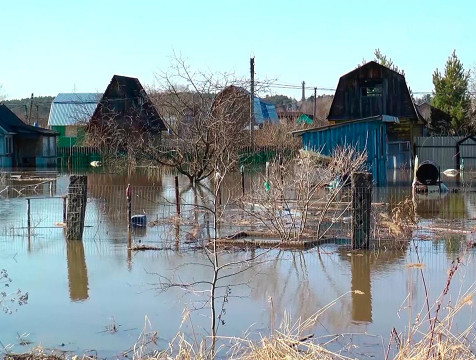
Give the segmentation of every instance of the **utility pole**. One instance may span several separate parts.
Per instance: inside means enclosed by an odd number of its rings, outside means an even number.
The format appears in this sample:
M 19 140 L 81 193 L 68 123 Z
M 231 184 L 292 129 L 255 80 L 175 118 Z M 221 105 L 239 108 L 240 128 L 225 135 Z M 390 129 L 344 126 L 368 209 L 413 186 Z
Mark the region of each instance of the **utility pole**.
M 253 57 L 251 58 L 250 59 L 250 72 L 251 78 L 250 99 L 250 145 L 252 149 L 254 146 L 253 140 L 254 122 L 254 65 L 255 65 L 254 61 L 254 57 Z
M 317 107 L 317 87 L 314 87 L 314 103 L 313 118 L 313 122 L 316 123 Z
M 30 105 L 28 119 L 28 123 L 30 126 L 32 114 L 32 107 L 34 94 L 32 92 L 30 100 Z
M 303 104 L 305 101 L 305 81 L 302 81 L 302 98 L 301 100 Z

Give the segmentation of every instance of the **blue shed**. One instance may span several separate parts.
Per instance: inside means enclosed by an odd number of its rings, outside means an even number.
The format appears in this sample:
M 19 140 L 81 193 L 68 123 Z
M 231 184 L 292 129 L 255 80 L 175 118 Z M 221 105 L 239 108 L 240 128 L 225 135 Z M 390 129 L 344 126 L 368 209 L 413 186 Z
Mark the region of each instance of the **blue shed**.
M 334 125 L 297 131 L 293 132 L 293 136 L 302 136 L 303 149 L 313 151 L 317 151 L 324 155 L 331 156 L 336 146 L 352 145 L 359 151 L 367 151 L 367 162 L 368 170 L 372 172 L 373 178 L 377 185 L 386 185 L 387 140 L 386 125 L 385 120 L 389 120 L 381 116 L 370 117 L 370 118 L 347 121 Z

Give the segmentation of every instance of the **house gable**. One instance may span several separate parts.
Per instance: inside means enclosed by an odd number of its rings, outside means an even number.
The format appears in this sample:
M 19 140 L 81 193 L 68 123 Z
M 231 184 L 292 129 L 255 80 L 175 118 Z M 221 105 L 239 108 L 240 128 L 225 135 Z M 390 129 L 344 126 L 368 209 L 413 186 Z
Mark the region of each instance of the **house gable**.
M 114 120 L 120 126 L 132 126 L 143 131 L 154 133 L 166 130 L 165 124 L 145 91 L 137 78 L 114 75 L 96 108 L 89 124 L 95 126 L 101 124 L 105 118 Z
M 330 110 L 328 118 L 329 121 L 346 121 L 355 119 L 359 119 L 382 115 L 387 115 L 400 118 L 418 119 L 405 79 L 403 75 L 373 61 L 372 61 L 344 75 L 340 78 Z

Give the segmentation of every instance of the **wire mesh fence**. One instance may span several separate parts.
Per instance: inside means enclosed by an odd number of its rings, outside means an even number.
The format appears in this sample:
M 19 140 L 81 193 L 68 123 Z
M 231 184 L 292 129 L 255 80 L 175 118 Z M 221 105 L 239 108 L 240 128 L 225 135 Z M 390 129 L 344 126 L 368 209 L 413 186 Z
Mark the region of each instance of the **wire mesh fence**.
M 241 187 L 239 181 L 223 189 L 222 204 L 217 207 L 217 224 L 214 223 L 215 199 L 212 183 L 198 191 L 182 183 L 179 192 L 179 206 L 177 207 L 173 181 L 166 181 L 156 186 L 132 186 L 131 201 L 132 216 L 146 216 L 145 226 L 132 226 L 132 238 L 136 243 L 153 244 L 159 247 L 172 249 L 185 244 L 192 247 L 213 236 L 228 237 L 244 232 L 256 233 L 269 231 L 258 218 L 249 215 L 249 209 L 240 201 Z M 405 242 L 412 238 L 427 239 L 458 237 L 471 241 L 476 225 L 476 193 L 471 191 L 443 194 L 435 198 L 415 197 L 405 188 L 389 188 L 384 192 L 373 191 L 371 208 L 358 210 L 370 214 L 370 239 L 375 241 L 400 239 Z M 40 238 L 63 238 L 66 219 L 66 192 L 62 186 L 50 182 L 33 185 L 8 185 L 0 187 L 0 236 L 28 236 Z M 327 201 L 321 199 L 306 209 L 306 213 L 298 206 L 295 198 L 276 205 L 280 210 L 274 214 L 283 226 L 299 227 L 306 215 L 306 225 L 311 233 L 337 242 L 351 239 L 352 230 L 352 211 L 350 189 L 344 189 L 339 196 Z M 85 216 L 84 239 L 126 242 L 128 235 L 128 223 L 126 185 L 103 185 L 95 183 L 88 185 L 87 202 Z M 257 210 L 261 204 L 252 204 Z

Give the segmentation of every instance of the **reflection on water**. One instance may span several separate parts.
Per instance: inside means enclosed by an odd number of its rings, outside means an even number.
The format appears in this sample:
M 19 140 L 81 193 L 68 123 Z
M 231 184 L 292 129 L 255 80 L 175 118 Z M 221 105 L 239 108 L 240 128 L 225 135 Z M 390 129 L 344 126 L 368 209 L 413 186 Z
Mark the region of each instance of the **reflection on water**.
M 59 343 L 69 344 L 67 350 L 97 349 L 103 356 L 112 356 L 135 342 L 142 329 L 145 315 L 160 334 L 160 346 L 165 347 L 181 327 L 183 309 L 192 309 L 193 326 L 185 323 L 182 329 L 187 336 L 206 336 L 209 328 L 209 311 L 205 292 L 188 292 L 178 288 L 163 292 L 157 290 L 161 281 L 172 279 L 185 283 L 210 281 L 212 273 L 206 253 L 193 247 L 202 238 L 213 236 L 210 213 L 197 210 L 212 185 L 208 182 L 198 191 L 189 188 L 185 179 L 181 179 L 182 217 L 178 218 L 175 213 L 173 175 L 165 175 L 159 179 L 94 173 L 90 178 L 84 242 L 65 242 L 62 229 L 53 225 L 62 218 L 62 199 L 37 199 L 32 201 L 32 235 L 29 243 L 21 230 L 25 223 L 25 199 L 0 199 L 0 222 L 13 225 L 14 233 L 7 229 L 0 233 L 0 267 L 8 269 L 16 285 L 30 294 L 31 302 L 9 318 L 0 314 L 0 339 L 7 343 L 16 343 L 16 333 L 31 332 L 33 341 L 53 348 Z M 259 338 L 258 332 L 266 335 L 271 327 L 277 327 L 286 312 L 296 319 L 309 317 L 341 296 L 347 294 L 325 312 L 312 332 L 318 335 L 366 332 L 386 336 L 393 327 L 402 332 L 412 318 L 402 313 L 402 303 L 408 302 L 413 308 L 421 309 L 427 297 L 421 282 L 421 272 L 407 265 L 421 261 L 424 265 L 422 271 L 428 284 L 430 301 L 437 299 L 445 285 L 449 263 L 457 256 L 461 256 L 461 244 L 471 240 L 471 234 L 433 234 L 430 241 L 417 241 L 419 258 L 412 243 L 404 243 L 397 249 L 355 253 L 346 248 L 331 244 L 307 251 L 227 251 L 220 255 L 220 263 L 238 263 L 256 255 L 261 257 L 247 263 L 234 275 L 221 281 L 217 294 L 223 316 L 218 335 L 229 336 L 243 336 L 248 330 L 251 338 Z M 417 203 L 417 216 L 421 223 L 428 224 L 440 219 L 468 221 L 476 216 L 476 193 L 455 194 L 450 194 L 444 198 Z M 129 183 L 136 187 L 132 202 L 133 214 L 145 213 L 154 226 L 133 229 L 133 241 L 168 249 L 163 251 L 128 252 L 125 187 Z M 410 188 L 401 182 L 398 187 L 376 188 L 373 200 L 389 204 L 388 211 L 411 194 Z M 473 249 L 465 255 L 465 265 L 456 273 L 458 289 L 450 289 L 450 296 L 457 297 L 459 288 L 467 288 L 473 280 L 476 269 Z M 374 341 L 353 339 L 353 344 L 363 347 L 360 352 L 382 358 L 381 338 Z M 121 325 L 115 336 L 102 336 L 102 332 L 112 316 Z M 240 192 L 239 175 L 234 175 L 224 198 Z M 57 189 L 65 189 L 66 180 L 59 177 Z M 474 315 L 466 312 L 464 320 L 474 321 Z M 224 294 L 229 286 L 232 294 L 225 300 Z M 345 346 L 343 342 L 334 344 L 337 350 Z M 246 176 L 247 186 L 251 184 L 252 176 Z M 464 223 L 470 229 L 474 223 Z
M 371 286 L 370 263 L 370 258 L 371 254 L 367 252 L 363 253 L 353 253 L 351 257 L 351 290 L 353 291 L 352 296 L 352 320 L 358 322 L 372 322 L 372 305 Z
M 85 255 L 83 241 L 66 241 L 66 251 L 68 271 L 69 289 L 70 299 L 73 301 L 82 301 L 88 299 L 88 276 Z

